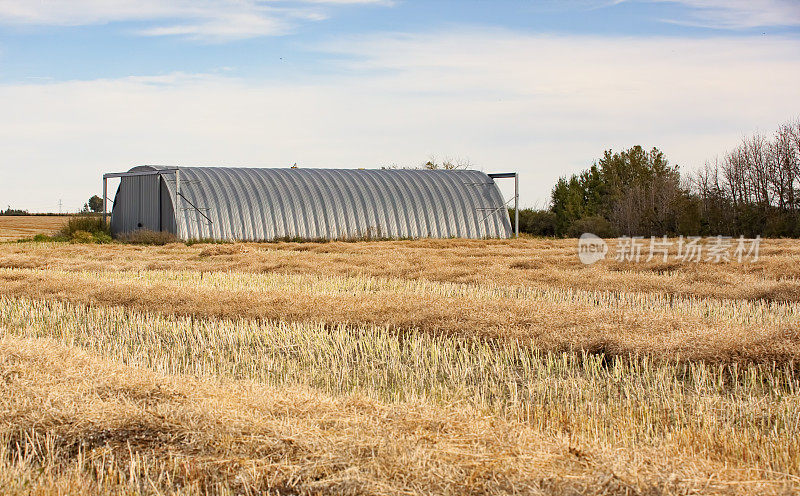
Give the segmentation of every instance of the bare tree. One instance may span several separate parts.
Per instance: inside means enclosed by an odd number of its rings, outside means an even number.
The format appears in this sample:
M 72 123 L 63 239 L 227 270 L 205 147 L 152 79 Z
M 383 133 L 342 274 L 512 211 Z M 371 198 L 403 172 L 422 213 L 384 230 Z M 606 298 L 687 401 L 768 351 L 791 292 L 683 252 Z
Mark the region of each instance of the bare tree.
M 773 203 L 770 192 L 770 177 L 769 150 L 768 141 L 764 135 L 756 134 L 752 136 L 744 139 L 741 147 L 747 178 L 751 184 L 751 190 L 753 194 L 753 199 L 755 203 L 765 208 Z
M 800 119 L 782 124 L 773 135 L 768 136 L 758 133 L 744 138 L 736 148 L 725 154 L 722 160 L 707 165 L 693 175 L 691 188 L 700 200 L 703 215 L 711 215 L 712 209 L 717 209 L 718 219 L 730 218 L 732 225 L 725 228 L 751 232 L 766 229 L 774 234 L 797 235 L 800 231 L 796 215 L 800 209 Z M 726 213 L 718 209 L 725 208 L 726 202 L 730 207 Z
M 431 155 L 426 163 L 422 164 L 421 168 L 431 170 L 462 170 L 471 169 L 475 166 L 467 159 L 458 158 L 454 159 L 446 157 L 439 163 L 435 155 Z
M 777 199 L 777 207 L 783 211 L 794 211 L 795 207 L 794 193 L 797 167 L 795 154 L 792 146 L 790 129 L 784 124 L 776 131 L 774 139 L 770 144 L 770 174 L 772 190 Z

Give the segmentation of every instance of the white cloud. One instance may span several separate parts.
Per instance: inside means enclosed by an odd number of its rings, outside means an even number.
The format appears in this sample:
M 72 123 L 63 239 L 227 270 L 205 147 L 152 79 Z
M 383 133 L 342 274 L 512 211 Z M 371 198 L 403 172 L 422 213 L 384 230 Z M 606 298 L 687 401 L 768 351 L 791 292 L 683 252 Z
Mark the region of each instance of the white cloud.
M 689 9 L 684 17 L 665 19 L 669 22 L 706 27 L 726 29 L 734 29 L 781 26 L 800 26 L 800 3 L 796 0 L 643 0 L 654 2 L 680 4 Z
M 138 33 L 145 36 L 182 36 L 194 39 L 229 40 L 271 35 L 273 36 L 286 34 L 291 31 L 293 24 L 282 17 L 265 15 L 261 13 L 227 13 L 220 17 L 173 24 L 159 25 L 139 30 Z M 323 18 L 320 14 L 318 18 Z
M 571 10 L 586 11 L 597 10 L 622 4 L 644 3 L 655 4 L 670 4 L 679 7 L 672 16 L 660 20 L 667 23 L 722 29 L 741 29 L 763 27 L 793 27 L 800 26 L 800 1 L 796 0 L 539 0 L 530 7 L 540 11 L 564 11 Z
M 47 0 L 40 1 L 23 0 L 0 0 L 0 24 L 76 26 L 132 21 L 149 22 L 149 26 L 140 30 L 140 34 L 150 36 L 163 36 L 174 35 L 215 40 L 225 40 L 260 36 L 279 35 L 287 33 L 300 21 L 312 21 L 326 19 L 330 8 L 350 4 L 392 5 L 391 0 L 296 0 L 289 2 L 278 2 L 274 0 Z
M 544 203 L 556 177 L 586 167 L 606 149 L 640 145 L 661 147 L 673 162 L 692 167 L 734 145 L 740 136 L 757 128 L 768 130 L 796 115 L 800 92 L 800 40 L 756 37 L 721 39 L 647 39 L 541 36 L 467 29 L 457 33 L 384 36 L 342 41 L 325 47 L 348 60 L 342 74 L 307 78 L 305 84 L 251 82 L 219 76 L 174 74 L 170 76 L 27 84 L 0 85 L 5 117 L 0 123 L 1 162 L 0 201 L 11 206 L 52 209 L 60 196 L 75 209 L 97 190 L 101 171 L 123 170 L 140 163 L 218 165 L 358 167 L 420 163 L 430 154 L 466 158 L 488 171 L 520 170 L 524 204 Z

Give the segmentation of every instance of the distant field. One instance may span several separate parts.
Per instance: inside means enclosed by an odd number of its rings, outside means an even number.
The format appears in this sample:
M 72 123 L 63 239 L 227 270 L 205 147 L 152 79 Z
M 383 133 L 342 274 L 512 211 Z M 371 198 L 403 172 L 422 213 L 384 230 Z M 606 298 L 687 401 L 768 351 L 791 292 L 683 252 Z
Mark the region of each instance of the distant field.
M 20 243 L 0 245 L 0 484 L 12 493 L 32 492 L 238 494 L 272 491 L 287 494 L 794 494 L 800 487 L 800 241 L 765 240 L 758 262 L 602 261 L 587 267 L 578 262 L 575 240 L 485 240 L 442 240 L 342 243 L 291 243 L 151 246 Z
M 55 231 L 59 230 L 67 221 L 71 217 L 67 216 L 0 216 L 0 241 L 7 241 L 30 237 L 39 234 L 51 234 Z

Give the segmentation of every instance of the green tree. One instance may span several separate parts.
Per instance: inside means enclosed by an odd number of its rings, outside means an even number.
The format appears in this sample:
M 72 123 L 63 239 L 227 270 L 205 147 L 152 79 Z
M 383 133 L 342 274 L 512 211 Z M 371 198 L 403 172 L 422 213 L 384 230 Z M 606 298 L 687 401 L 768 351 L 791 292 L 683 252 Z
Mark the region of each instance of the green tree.
M 680 175 L 677 166 L 670 166 L 664 154 L 656 148 L 646 151 L 639 145 L 620 152 L 605 151 L 602 158 L 588 169 L 569 178 L 561 178 L 553 189 L 551 200 L 551 210 L 556 216 L 557 233 L 561 235 L 574 235 L 576 231 L 593 225 L 607 233 L 616 232 L 627 234 L 654 235 L 675 233 L 678 228 L 680 209 L 687 194 L 680 186 Z
M 577 175 L 573 175 L 569 179 L 561 178 L 553 189 L 551 197 L 551 211 L 556 215 L 556 232 L 561 235 L 569 233 L 571 224 L 580 219 L 598 215 L 602 212 L 605 192 L 605 187 L 601 173 L 594 164 L 591 168 Z
M 556 216 L 550 210 L 539 210 L 527 208 L 528 209 L 520 209 L 519 214 L 519 224 L 520 232 L 540 236 L 554 236 L 556 233 Z M 508 208 L 509 215 L 513 222 L 515 213 L 513 208 Z
M 103 200 L 97 195 L 93 195 L 88 201 L 87 207 L 93 212 L 102 212 L 103 208 Z

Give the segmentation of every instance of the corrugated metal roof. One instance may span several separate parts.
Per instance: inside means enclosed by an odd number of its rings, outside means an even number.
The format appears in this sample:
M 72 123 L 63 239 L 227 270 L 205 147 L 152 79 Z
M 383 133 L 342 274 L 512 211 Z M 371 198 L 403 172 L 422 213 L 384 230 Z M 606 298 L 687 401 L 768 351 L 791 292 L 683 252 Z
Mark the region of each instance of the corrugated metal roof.
M 467 170 L 447 171 L 443 170 L 291 169 L 200 167 L 179 167 L 180 209 L 177 213 L 178 236 L 183 239 L 213 238 L 217 239 L 266 240 L 279 238 L 332 239 L 367 237 L 408 238 L 427 237 L 460 237 L 464 238 L 509 237 L 512 231 L 507 210 L 499 190 L 493 180 L 481 171 Z M 171 197 L 175 198 L 175 174 L 163 174 Z M 133 167 L 130 172 L 175 169 L 156 166 Z

